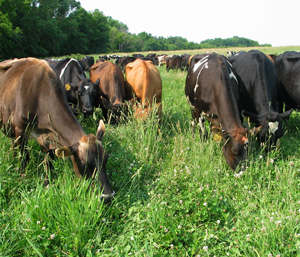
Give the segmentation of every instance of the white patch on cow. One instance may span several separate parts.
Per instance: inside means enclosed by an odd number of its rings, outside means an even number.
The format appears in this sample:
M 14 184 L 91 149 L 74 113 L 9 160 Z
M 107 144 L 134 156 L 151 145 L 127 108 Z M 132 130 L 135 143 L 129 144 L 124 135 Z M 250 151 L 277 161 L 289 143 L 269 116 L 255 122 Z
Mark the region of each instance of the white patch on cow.
M 193 70 L 194 74 L 198 68 L 204 63 L 207 62 L 207 58 L 210 56 L 208 55 L 204 57 L 196 63 L 194 65 Z
M 91 86 L 84 86 L 85 90 L 88 90 L 90 87 Z
M 78 63 L 78 65 L 80 65 L 76 59 L 70 59 L 69 61 L 61 71 L 60 76 L 59 75 L 60 81 L 66 69 L 71 62 L 74 61 Z
M 196 93 L 196 91 L 199 85 L 197 83 L 194 89 L 194 93 Z
M 227 60 L 228 64 L 232 67 L 233 67 L 231 63 L 229 63 L 231 62 Z
M 194 73 L 202 64 L 202 66 L 197 76 L 197 80 L 196 83 L 194 90 L 195 95 L 196 93 L 196 91 L 199 85 L 198 81 L 199 79 L 199 77 L 204 67 L 205 68 L 207 69 L 208 67 L 208 56 L 207 56 L 203 58 L 195 64 L 193 70 L 194 68 Z M 195 67 L 197 64 L 197 68 Z
M 238 81 L 235 75 L 232 70 L 229 71 L 231 71 L 229 75 L 229 78 L 234 78 L 238 84 Z
M 269 131 L 272 135 L 273 134 L 278 130 L 278 124 L 280 124 L 276 121 L 277 122 L 270 122 L 268 123 L 269 127 Z

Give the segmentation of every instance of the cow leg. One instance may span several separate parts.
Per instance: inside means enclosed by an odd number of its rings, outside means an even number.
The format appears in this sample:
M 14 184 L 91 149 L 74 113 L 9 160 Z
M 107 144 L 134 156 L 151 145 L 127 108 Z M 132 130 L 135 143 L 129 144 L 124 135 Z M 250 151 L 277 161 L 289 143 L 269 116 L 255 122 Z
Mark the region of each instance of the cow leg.
M 52 160 L 54 159 L 54 151 L 50 150 L 51 151 L 48 151 L 44 159 L 44 161 L 46 169 L 46 174 L 44 183 L 44 187 L 48 186 L 49 184 L 49 173 L 53 168 Z
M 13 147 L 14 151 L 18 148 L 20 152 L 20 161 L 21 165 L 20 170 L 21 174 L 25 169 L 26 168 L 28 161 L 29 163 L 29 154 L 26 148 L 27 140 L 27 139 L 26 135 L 20 135 L 18 136 L 17 136 L 15 141 L 13 143 Z

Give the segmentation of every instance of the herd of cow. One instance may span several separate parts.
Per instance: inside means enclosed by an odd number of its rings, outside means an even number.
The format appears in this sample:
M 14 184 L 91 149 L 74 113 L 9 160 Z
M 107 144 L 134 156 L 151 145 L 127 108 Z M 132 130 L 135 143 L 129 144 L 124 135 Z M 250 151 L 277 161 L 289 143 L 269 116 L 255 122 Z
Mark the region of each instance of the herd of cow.
M 60 157 L 71 157 L 76 175 L 91 178 L 97 177 L 103 190 L 102 197 L 106 200 L 112 199 L 115 194 L 109 182 L 106 172 L 108 156 L 101 143 L 105 130 L 104 122 L 100 120 L 96 134 L 86 135 L 75 116 L 80 112 L 89 115 L 93 113 L 94 107 L 100 106 L 107 122 L 117 123 L 123 113 L 125 116 L 130 104 L 134 108 L 136 118 L 145 118 L 153 107 L 161 118 L 162 79 L 156 65 L 166 64 L 166 69 L 188 69 L 186 80 L 185 95 L 190 106 L 193 120 L 200 125 L 199 133 L 206 133 L 204 121 L 209 120 L 212 126 L 212 131 L 223 138 L 223 153 L 227 163 L 233 171 L 242 168 L 247 156 L 246 150 L 249 137 L 256 136 L 260 143 L 267 143 L 270 147 L 278 145 L 278 139 L 284 135 L 283 120 L 289 117 L 293 109 L 298 109 L 300 104 L 300 52 L 286 52 L 278 56 L 269 56 L 256 50 L 234 54 L 230 58 L 214 53 L 168 57 L 155 55 L 144 57 L 138 56 L 119 58 L 114 62 L 101 59 L 94 62 L 94 58 L 86 57 L 79 61 L 69 58 L 61 60 L 41 60 L 30 58 L 7 60 L 0 63 L 0 127 L 8 137 L 13 138 L 13 148 L 19 147 L 21 154 L 21 169 L 25 168 L 29 158 L 26 146 L 29 138 L 35 138 L 46 152 L 45 162 L 47 171 L 45 184 L 49 183 L 47 175 L 52 166 L 51 159 L 56 155 Z M 244 120 L 253 122 L 256 126 L 251 129 L 246 127 Z M 89 71 L 91 78 L 86 78 L 85 71 Z M 285 112 L 282 111 L 285 103 Z

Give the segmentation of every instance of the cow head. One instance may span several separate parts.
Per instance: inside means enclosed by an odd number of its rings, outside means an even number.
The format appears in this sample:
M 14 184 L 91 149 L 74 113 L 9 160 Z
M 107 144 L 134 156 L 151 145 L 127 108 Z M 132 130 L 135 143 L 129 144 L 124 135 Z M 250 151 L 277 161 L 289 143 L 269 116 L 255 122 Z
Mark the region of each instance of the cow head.
M 284 134 L 284 130 L 282 126 L 282 124 L 283 120 L 288 119 L 290 115 L 293 110 L 292 109 L 283 113 L 279 113 L 272 111 L 268 113 L 261 115 L 256 115 L 250 112 L 244 111 L 243 110 L 243 115 L 249 117 L 251 121 L 262 127 L 259 133 L 259 137 L 260 141 L 264 143 L 266 141 L 266 137 L 270 136 L 270 145 L 275 146 L 276 146 L 278 139 L 282 137 Z
M 248 130 L 243 128 L 238 128 L 228 132 L 218 127 L 213 126 L 212 129 L 213 133 L 219 135 L 223 139 L 224 143 L 223 149 L 223 153 L 227 163 L 231 169 L 235 171 L 239 165 L 242 167 L 242 162 L 246 160 L 247 156 L 246 146 L 248 145 L 248 138 L 246 137 L 247 133 Z
M 78 97 L 79 105 L 83 114 L 87 115 L 91 115 L 93 113 L 94 109 L 99 97 L 99 85 L 100 79 L 98 79 L 94 84 L 90 79 L 86 78 L 84 79 L 78 83 Z
M 111 103 L 108 99 L 107 96 L 101 97 L 100 98 L 100 104 L 101 108 L 106 115 L 108 119 L 109 119 L 111 124 L 116 124 L 120 122 L 121 120 L 122 114 L 126 114 L 124 116 L 125 118 L 127 111 L 128 113 L 128 107 L 126 104 L 118 102 L 117 104 L 116 101 L 116 97 L 113 98 Z M 110 113 L 110 115 L 106 114 L 109 113 Z
M 109 155 L 105 151 L 102 145 L 101 141 L 103 136 L 105 132 L 105 128 L 104 124 L 102 120 L 100 120 L 96 136 L 91 134 L 83 136 L 80 141 L 70 146 L 64 146 L 59 148 L 55 150 L 55 154 L 60 157 L 69 157 L 71 156 L 75 172 L 78 177 L 94 178 L 98 178 L 98 180 L 101 184 L 101 187 L 103 191 L 102 197 L 106 200 L 111 200 L 115 194 L 111 187 L 106 172 L 106 165 Z

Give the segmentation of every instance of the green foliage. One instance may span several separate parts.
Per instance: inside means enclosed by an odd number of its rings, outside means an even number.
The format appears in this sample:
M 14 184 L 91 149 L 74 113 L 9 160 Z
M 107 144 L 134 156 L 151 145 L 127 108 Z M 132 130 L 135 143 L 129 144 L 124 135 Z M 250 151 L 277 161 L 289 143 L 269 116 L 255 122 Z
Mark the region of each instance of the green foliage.
M 184 38 L 178 36 L 166 38 L 162 37 L 156 37 L 148 33 L 144 32 L 137 34 L 131 34 L 128 30 L 127 25 L 117 20 L 105 16 L 102 12 L 97 9 L 92 12 L 88 12 L 80 6 L 80 2 L 73 0 L 31 0 L 27 1 L 17 0 L 0 1 L 0 59 L 16 58 L 31 56 L 43 58 L 47 56 L 59 56 L 70 55 L 73 53 L 90 54 L 94 53 L 121 52 L 158 51 L 170 51 L 194 49 L 222 47 L 240 47 L 259 46 L 258 42 L 248 39 L 236 37 L 225 39 L 218 38 L 205 40 L 200 43 L 189 42 Z

